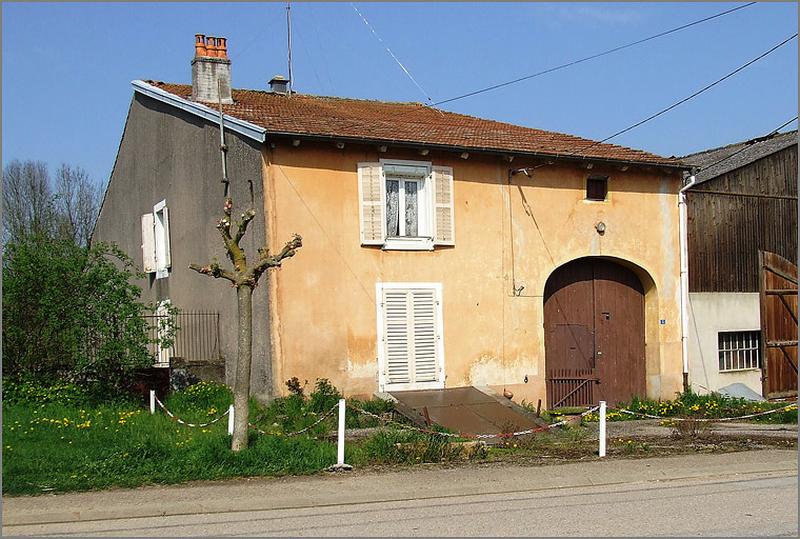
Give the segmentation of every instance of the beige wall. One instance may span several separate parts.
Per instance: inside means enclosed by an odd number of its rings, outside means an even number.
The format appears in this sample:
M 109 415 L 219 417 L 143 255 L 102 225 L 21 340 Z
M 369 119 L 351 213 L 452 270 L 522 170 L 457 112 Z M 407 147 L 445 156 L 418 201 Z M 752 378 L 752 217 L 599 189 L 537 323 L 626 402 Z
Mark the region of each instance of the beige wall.
M 548 165 L 537 169 L 532 178 L 516 174 L 513 187 L 507 186 L 509 164 L 496 157 L 474 155 L 463 161 L 457 154 L 432 152 L 424 158 L 413 152 L 397 151 L 381 154 L 369 147 L 348 146 L 343 150 L 303 143 L 298 149 L 284 143 L 266 151 L 264 176 L 270 245 L 276 250 L 294 232 L 302 234 L 305 247 L 270 278 L 273 349 L 278 384 L 294 375 L 313 384 L 315 377 L 328 377 L 348 394 L 372 394 L 378 389 L 375 282 L 442 282 L 446 386 L 486 385 L 513 390 L 516 401 L 545 398 L 544 365 L 543 292 L 546 279 L 555 268 L 575 258 L 592 255 L 617 258 L 633 268 L 642 279 L 646 292 L 648 393 L 653 397 L 671 397 L 681 386 L 678 219 L 677 201 L 678 177 L 632 169 L 622 172 L 596 165 L 590 173 L 609 174 L 609 202 L 584 202 L 586 170 L 573 165 Z M 432 252 L 400 252 L 360 246 L 357 163 L 384 158 L 422 160 L 454 168 L 455 247 L 438 247 Z M 512 296 L 513 280 L 525 287 L 519 297 Z M 602 220 L 608 228 L 602 237 L 593 226 Z M 515 159 L 513 168 L 532 164 Z
M 692 388 L 699 393 L 708 393 L 734 383 L 743 383 L 758 394 L 762 394 L 761 369 L 753 369 L 723 372 L 719 372 L 718 343 L 718 333 L 724 331 L 760 330 L 760 309 L 758 293 L 690 293 L 689 298 L 689 331 L 688 336 L 690 380 Z

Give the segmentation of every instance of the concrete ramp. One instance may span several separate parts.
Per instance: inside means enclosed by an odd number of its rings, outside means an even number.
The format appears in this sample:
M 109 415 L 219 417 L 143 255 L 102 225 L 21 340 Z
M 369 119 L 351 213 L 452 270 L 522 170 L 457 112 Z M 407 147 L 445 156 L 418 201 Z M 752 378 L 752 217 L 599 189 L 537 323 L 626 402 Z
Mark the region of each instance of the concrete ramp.
M 497 433 L 523 430 L 548 424 L 513 402 L 487 388 L 460 387 L 434 390 L 400 391 L 389 393 L 399 412 L 421 426 L 429 421 L 460 433 L 470 434 Z

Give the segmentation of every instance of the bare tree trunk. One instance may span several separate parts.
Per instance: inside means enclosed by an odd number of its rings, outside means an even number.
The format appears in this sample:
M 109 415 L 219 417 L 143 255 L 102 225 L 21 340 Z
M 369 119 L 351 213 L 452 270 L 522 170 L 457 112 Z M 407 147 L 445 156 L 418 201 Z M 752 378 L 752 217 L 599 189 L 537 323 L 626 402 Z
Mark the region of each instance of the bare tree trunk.
M 226 197 L 224 205 L 224 217 L 217 221 L 217 228 L 221 235 L 228 257 L 233 264 L 233 270 L 225 269 L 216 261 L 204 266 L 192 263 L 189 268 L 209 277 L 226 279 L 237 289 L 238 307 L 238 352 L 234 390 L 234 430 L 231 447 L 233 451 L 240 451 L 248 446 L 249 402 L 252 356 L 252 293 L 263 273 L 269 269 L 280 267 L 285 259 L 293 257 L 302 244 L 302 238 L 297 234 L 287 242 L 278 254 L 273 255 L 264 247 L 258 250 L 258 259 L 255 264 L 248 265 L 246 254 L 240 244 L 249 224 L 255 216 L 255 211 L 251 208 L 242 213 L 234 234 L 231 220 L 233 201 Z
M 238 353 L 233 395 L 234 403 L 234 427 L 231 450 L 238 451 L 248 446 L 249 399 L 252 358 L 252 296 L 253 290 L 252 286 L 244 284 L 237 288 L 238 306 Z

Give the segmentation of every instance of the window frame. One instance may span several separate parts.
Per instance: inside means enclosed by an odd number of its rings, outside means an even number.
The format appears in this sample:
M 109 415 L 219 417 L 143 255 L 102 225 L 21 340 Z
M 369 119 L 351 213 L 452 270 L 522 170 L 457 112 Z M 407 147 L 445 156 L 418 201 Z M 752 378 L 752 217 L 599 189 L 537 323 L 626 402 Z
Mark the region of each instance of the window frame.
M 586 177 L 585 184 L 584 201 L 596 203 L 608 202 L 609 198 L 609 176 L 601 175 L 591 175 Z M 591 182 L 601 180 L 604 182 L 604 187 L 603 198 L 590 198 L 590 190 L 589 186 Z
M 381 177 L 381 201 L 383 217 L 384 242 L 382 246 L 382 250 L 427 250 L 432 251 L 434 247 L 435 223 L 435 191 L 432 162 L 428 161 L 401 160 L 397 159 L 380 159 Z M 386 223 L 387 215 L 386 209 L 387 199 L 387 181 L 392 178 L 392 174 L 387 174 L 387 168 L 393 165 L 416 167 L 425 170 L 425 174 L 419 176 L 419 180 L 415 180 L 419 185 L 417 193 L 418 215 L 418 236 L 389 236 Z M 406 180 L 401 176 L 397 176 L 399 197 L 398 198 L 398 217 L 401 221 L 401 229 L 405 228 L 405 190 L 400 188 Z
M 717 331 L 717 347 L 718 373 L 734 373 L 750 371 L 759 371 L 762 369 L 763 359 L 761 356 L 761 330 L 750 328 L 746 329 Z M 755 335 L 755 340 L 748 345 L 739 346 L 739 342 L 744 343 L 744 340 L 741 341 L 735 340 L 727 342 L 732 346 L 724 349 L 722 340 L 724 335 L 728 335 L 733 336 L 738 334 L 742 335 L 747 334 Z M 751 352 L 750 359 L 737 359 L 734 355 L 735 352 Z M 737 363 L 746 365 L 747 366 L 734 367 Z

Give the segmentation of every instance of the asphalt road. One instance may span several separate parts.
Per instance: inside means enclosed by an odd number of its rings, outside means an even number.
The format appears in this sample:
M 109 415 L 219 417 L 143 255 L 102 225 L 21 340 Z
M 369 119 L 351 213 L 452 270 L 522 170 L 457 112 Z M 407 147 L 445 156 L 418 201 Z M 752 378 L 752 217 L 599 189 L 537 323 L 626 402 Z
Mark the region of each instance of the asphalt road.
M 497 479 L 483 482 L 482 493 L 470 476 L 486 474 L 488 469 L 406 470 L 405 488 L 420 482 L 419 496 L 403 497 L 387 491 L 386 474 L 369 474 L 357 479 L 320 478 L 298 479 L 305 489 L 317 487 L 318 496 L 307 496 L 308 504 L 284 502 L 282 508 L 232 511 L 206 500 L 206 511 L 162 516 L 99 518 L 95 520 L 35 523 L 34 513 L 3 513 L 21 524 L 3 527 L 3 535 L 212 536 L 544 536 L 646 536 L 796 536 L 798 529 L 796 452 L 756 451 L 746 453 L 676 457 L 638 461 L 594 462 L 533 468 L 499 468 L 488 473 Z M 336 489 L 358 485 L 366 490 L 363 497 L 337 502 Z M 53 496 L 37 499 L 54 511 L 60 497 Z M 423 482 L 443 480 L 443 474 L 454 479 L 448 484 L 422 487 Z M 272 483 L 280 489 L 291 489 L 292 481 Z M 172 497 L 194 487 L 170 488 Z M 262 506 L 276 505 L 265 499 Z M 113 495 L 105 497 L 112 505 Z

